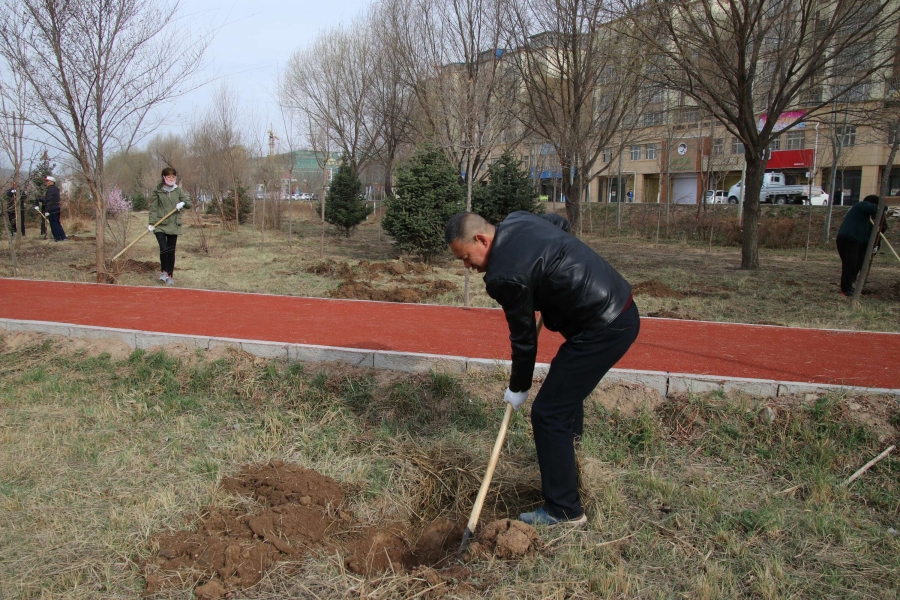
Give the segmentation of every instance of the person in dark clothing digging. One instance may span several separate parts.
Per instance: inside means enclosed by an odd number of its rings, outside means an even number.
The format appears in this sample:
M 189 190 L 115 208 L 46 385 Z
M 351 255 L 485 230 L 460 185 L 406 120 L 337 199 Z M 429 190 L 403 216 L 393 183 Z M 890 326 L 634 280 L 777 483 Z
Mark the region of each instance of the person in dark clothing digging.
M 870 195 L 865 197 L 863 201 L 855 204 L 849 209 L 844 218 L 836 238 L 837 249 L 842 263 L 840 286 L 841 295 L 852 296 L 854 286 L 864 261 L 867 248 L 873 225 L 872 221 L 877 214 L 879 199 L 878 195 Z M 887 227 L 885 223 L 881 231 L 885 231 Z
M 51 176 L 45 176 L 46 189 L 43 200 L 43 206 L 44 214 L 48 219 L 51 232 L 56 242 L 66 241 L 67 237 L 60 221 L 61 206 L 60 201 L 60 192 L 56 184 L 55 178 Z
M 548 330 L 557 331 L 565 338 L 532 405 L 531 416 L 545 505 L 519 516 L 524 523 L 544 525 L 567 524 L 581 525 L 587 522 L 578 491 L 575 444 L 583 434 L 584 400 L 613 366 L 623 357 L 638 335 L 641 319 L 632 298 L 631 286 L 611 265 L 568 231 L 569 221 L 557 215 L 536 215 L 519 210 L 495 227 L 474 213 L 460 213 L 450 218 L 445 229 L 445 239 L 455 257 L 463 261 L 464 266 L 485 274 L 486 292 L 502 306 L 509 326 L 512 358 L 511 376 L 503 399 L 517 409 L 527 400 L 537 354 L 536 311 L 540 312 Z

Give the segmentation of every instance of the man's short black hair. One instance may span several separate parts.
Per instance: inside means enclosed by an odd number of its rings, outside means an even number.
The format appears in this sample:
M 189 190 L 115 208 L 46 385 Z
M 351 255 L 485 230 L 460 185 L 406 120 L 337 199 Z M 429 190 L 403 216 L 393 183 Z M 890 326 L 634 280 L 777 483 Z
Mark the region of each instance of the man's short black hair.
M 867 196 L 863 199 L 864 202 L 868 202 L 872 204 L 876 204 L 876 206 L 879 202 L 879 196 L 877 195 L 872 194 Z
M 470 241 L 476 233 L 486 233 L 490 230 L 490 225 L 482 216 L 469 212 L 461 212 L 452 216 L 448 221 L 445 228 L 445 242 L 448 246 L 455 241 L 460 240 Z

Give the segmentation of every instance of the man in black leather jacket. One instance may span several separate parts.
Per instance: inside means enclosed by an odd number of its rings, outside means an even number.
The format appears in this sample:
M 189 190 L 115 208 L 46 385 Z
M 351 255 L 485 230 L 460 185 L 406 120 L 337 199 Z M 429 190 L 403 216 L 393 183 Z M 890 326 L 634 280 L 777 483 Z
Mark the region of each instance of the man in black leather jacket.
M 579 498 L 574 443 L 583 433 L 584 401 L 607 372 L 621 359 L 639 334 L 640 319 L 632 297 L 630 284 L 596 252 L 567 232 L 569 221 L 557 215 L 537 215 L 519 210 L 495 227 L 474 213 L 458 213 L 448 221 L 444 237 L 454 255 L 467 266 L 485 274 L 486 292 L 502 306 L 509 326 L 512 351 L 511 377 L 504 399 L 517 409 L 527 398 L 537 354 L 536 311 L 540 312 L 548 329 L 561 333 L 565 338 L 532 405 L 531 416 L 542 483 L 544 506 L 519 516 L 525 523 L 550 525 L 560 523 L 580 525 L 588 522 Z

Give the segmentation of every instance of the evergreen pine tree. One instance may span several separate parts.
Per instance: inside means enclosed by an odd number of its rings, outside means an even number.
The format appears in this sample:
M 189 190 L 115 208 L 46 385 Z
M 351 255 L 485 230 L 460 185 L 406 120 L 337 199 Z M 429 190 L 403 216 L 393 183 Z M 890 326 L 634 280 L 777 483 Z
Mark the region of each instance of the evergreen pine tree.
M 488 180 L 486 185 L 476 187 L 473 191 L 472 210 L 493 224 L 497 224 L 504 220 L 510 213 L 521 210 L 536 213 L 543 213 L 543 207 L 539 202 L 528 172 L 523 169 L 521 161 L 517 160 L 508 149 L 499 159 L 488 168 Z
M 28 178 L 30 184 L 26 190 L 29 199 L 35 203 L 43 198 L 46 191 L 46 185 L 44 179 L 47 176 L 53 176 L 53 170 L 56 165 L 50 162 L 48 155 L 45 151 L 40 161 L 32 168 Z M 56 185 L 60 185 L 59 180 Z
M 446 222 L 452 215 L 465 209 L 463 188 L 460 184 L 460 176 L 440 149 L 432 146 L 425 146 L 414 153 L 407 163 L 398 169 L 396 178 L 395 197 L 388 200 L 382 226 L 385 231 L 394 238 L 394 246 L 401 251 L 417 254 L 428 264 L 437 253 L 445 251 L 444 230 Z
M 252 213 L 253 207 L 252 200 L 244 187 L 238 186 L 238 200 L 239 207 L 238 224 L 244 224 L 248 222 Z M 234 194 L 233 190 L 228 190 L 222 198 L 222 211 L 226 221 L 234 221 L 235 217 Z
M 354 228 L 363 222 L 371 211 L 371 207 L 367 206 L 362 192 L 363 186 L 353 168 L 349 165 L 346 155 L 342 157 L 337 173 L 333 177 L 325 199 L 325 221 L 336 226 L 348 237 Z

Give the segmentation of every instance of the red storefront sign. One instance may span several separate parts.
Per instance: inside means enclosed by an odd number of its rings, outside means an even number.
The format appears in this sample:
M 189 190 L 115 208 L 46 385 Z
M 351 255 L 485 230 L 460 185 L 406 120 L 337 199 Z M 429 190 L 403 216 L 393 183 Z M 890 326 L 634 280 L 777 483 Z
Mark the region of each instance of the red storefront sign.
M 789 150 L 773 151 L 766 165 L 766 170 L 786 169 L 805 168 L 812 167 L 814 158 L 814 149 L 802 149 L 800 150 Z

